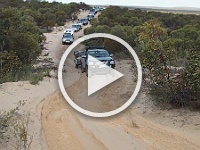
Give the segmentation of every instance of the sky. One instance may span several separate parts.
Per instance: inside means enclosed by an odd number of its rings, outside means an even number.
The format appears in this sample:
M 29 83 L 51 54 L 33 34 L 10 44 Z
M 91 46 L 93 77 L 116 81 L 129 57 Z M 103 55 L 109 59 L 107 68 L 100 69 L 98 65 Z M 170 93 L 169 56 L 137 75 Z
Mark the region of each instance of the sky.
M 54 1 L 66 3 L 75 2 L 83 2 L 87 4 L 98 5 L 116 5 L 133 6 L 146 6 L 163 7 L 193 7 L 200 8 L 200 0 L 46 0 L 50 2 Z

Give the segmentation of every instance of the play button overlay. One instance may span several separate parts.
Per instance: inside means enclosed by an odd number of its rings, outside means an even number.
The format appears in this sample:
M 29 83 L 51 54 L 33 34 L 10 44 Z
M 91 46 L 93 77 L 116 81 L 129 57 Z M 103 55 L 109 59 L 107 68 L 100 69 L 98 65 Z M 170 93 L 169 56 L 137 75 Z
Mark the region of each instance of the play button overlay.
M 94 93 L 120 78 L 123 77 L 123 74 L 112 68 L 106 64 L 107 62 L 108 61 L 103 62 L 89 55 L 88 56 L 88 96 L 89 96 Z
M 95 117 L 107 117 L 115 115 L 121 112 L 131 105 L 135 99 L 139 92 L 141 86 L 142 80 L 142 69 L 139 58 L 131 46 L 126 42 L 122 39 L 116 36 L 110 34 L 100 33 L 95 33 L 88 35 L 84 36 L 74 41 L 74 43 L 69 46 L 64 53 L 60 61 L 58 69 L 58 81 L 60 90 L 64 98 L 74 109 L 83 114 L 88 116 Z M 68 55 L 73 53 L 73 50 L 78 50 L 77 47 L 83 42 L 87 40 L 93 39 L 94 38 L 105 38 L 117 41 L 122 45 L 129 51 L 132 56 L 133 61 L 135 68 L 134 75 L 132 74 L 133 70 L 130 72 L 123 72 L 128 68 L 133 67 L 131 63 L 124 60 L 117 61 L 115 69 L 111 68 L 106 61 L 98 60 L 98 58 L 88 55 L 88 67 L 86 72 L 82 73 L 80 69 L 76 68 L 69 68 L 73 66 L 73 61 L 70 61 Z M 109 109 L 103 109 L 109 106 Z M 124 103 L 116 103 L 120 101 Z M 130 79 L 129 81 L 126 79 Z

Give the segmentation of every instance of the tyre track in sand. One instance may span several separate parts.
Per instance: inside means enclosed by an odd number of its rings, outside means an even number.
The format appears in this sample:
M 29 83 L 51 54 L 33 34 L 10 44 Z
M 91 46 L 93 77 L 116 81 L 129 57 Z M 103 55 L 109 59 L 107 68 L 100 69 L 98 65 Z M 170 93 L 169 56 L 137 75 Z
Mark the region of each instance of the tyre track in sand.
M 119 150 L 123 148 L 128 149 L 147 149 L 145 145 L 138 140 L 128 134 L 123 129 L 117 126 L 113 127 L 112 123 L 107 119 L 100 120 L 84 116 L 78 113 L 74 110 L 67 104 L 65 100 L 63 100 L 61 95 L 58 91 L 57 93 L 47 99 L 43 106 L 42 111 L 42 123 L 43 131 L 48 146 L 50 150 L 74 149 L 75 150 L 89 150 L 93 149 L 98 150 L 102 150 L 106 149 L 113 150 L 111 149 Z

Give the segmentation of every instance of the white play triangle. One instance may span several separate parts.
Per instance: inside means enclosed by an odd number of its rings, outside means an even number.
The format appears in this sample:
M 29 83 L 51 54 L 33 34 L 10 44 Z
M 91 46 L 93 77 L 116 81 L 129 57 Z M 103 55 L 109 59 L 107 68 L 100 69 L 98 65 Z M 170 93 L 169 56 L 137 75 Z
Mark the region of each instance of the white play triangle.
M 113 69 L 97 59 L 89 55 L 88 56 L 88 96 L 89 96 L 94 93 L 111 83 L 115 81 L 123 76 L 123 74 L 114 69 Z

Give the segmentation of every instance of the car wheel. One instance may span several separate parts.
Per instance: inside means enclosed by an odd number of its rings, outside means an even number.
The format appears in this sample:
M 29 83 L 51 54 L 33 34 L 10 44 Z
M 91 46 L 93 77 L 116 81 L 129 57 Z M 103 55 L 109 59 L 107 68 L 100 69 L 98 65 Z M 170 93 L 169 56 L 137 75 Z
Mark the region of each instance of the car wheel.
M 84 67 L 83 69 L 83 65 L 81 65 L 81 71 L 82 73 L 85 72 Z
M 78 64 L 75 64 L 75 68 L 78 68 Z
M 62 41 L 62 45 L 65 45 L 64 41 L 63 43 Z
M 88 78 L 88 67 L 86 65 L 86 75 Z M 90 73 L 90 78 L 91 76 L 91 71 Z
M 114 70 L 115 66 L 116 65 L 111 65 L 111 69 L 112 67 Z
M 86 72 L 86 76 L 88 77 L 88 69 Z

